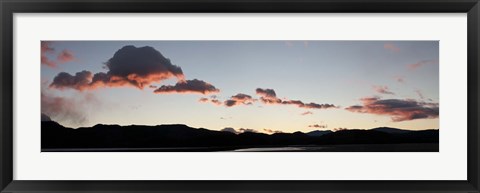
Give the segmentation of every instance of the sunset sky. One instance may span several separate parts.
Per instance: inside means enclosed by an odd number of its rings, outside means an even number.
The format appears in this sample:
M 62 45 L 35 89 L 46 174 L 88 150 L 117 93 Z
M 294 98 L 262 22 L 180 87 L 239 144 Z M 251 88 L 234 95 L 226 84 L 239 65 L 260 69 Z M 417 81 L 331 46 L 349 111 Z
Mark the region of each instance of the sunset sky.
M 239 130 L 254 130 L 267 133 L 278 131 L 284 132 L 346 129 L 367 129 L 384 126 L 415 130 L 439 128 L 439 41 L 42 41 L 41 46 L 42 112 L 64 126 L 75 127 L 92 126 L 99 123 L 108 124 L 131 125 L 185 124 L 192 127 L 219 130 L 229 127 Z

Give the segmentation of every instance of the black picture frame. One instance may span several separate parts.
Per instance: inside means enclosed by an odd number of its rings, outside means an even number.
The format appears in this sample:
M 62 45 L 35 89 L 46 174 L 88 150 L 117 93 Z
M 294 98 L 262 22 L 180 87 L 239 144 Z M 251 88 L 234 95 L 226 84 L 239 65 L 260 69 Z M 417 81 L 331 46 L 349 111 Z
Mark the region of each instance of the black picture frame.
M 479 71 L 479 18 L 480 6 L 478 0 L 86 0 L 82 1 L 76 0 L 1 0 L 1 51 L 0 56 L 2 63 L 0 70 L 1 109 L 0 150 L 0 186 L 1 192 L 175 192 L 179 193 L 190 192 L 249 192 L 253 193 L 268 192 L 415 192 L 463 192 L 467 193 L 479 192 L 479 151 L 478 112 L 479 108 L 478 97 L 478 88 L 480 80 Z M 49 13 L 51 12 L 66 13 L 117 13 L 174 12 L 178 13 L 223 12 L 249 13 L 254 12 L 279 13 L 283 12 L 292 13 L 316 12 L 339 13 L 362 13 L 366 12 L 379 13 L 406 13 L 410 12 L 421 13 L 457 12 L 468 14 L 468 141 L 468 180 L 464 181 L 29 181 L 13 180 L 13 103 L 14 99 L 13 92 L 13 13 Z

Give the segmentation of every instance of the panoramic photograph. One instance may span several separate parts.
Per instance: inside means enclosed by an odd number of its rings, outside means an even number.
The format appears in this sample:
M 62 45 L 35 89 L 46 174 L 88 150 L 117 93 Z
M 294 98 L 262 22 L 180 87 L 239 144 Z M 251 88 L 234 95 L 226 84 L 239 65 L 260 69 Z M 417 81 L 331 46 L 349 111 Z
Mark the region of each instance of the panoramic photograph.
M 312 40 L 218 40 L 212 41 L 176 40 L 128 41 L 40 41 L 41 69 L 41 152 L 439 152 L 439 41 L 334 41 Z

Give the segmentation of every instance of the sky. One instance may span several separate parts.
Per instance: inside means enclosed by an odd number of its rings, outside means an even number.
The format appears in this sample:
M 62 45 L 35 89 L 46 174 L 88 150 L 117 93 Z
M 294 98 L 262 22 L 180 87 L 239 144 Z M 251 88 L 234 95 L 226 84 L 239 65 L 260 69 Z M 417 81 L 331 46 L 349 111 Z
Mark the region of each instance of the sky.
M 229 128 L 239 132 L 254 131 L 267 133 L 321 130 L 366 129 L 385 126 L 412 130 L 439 129 L 439 41 L 245 41 L 41 41 L 41 111 L 62 125 L 75 128 L 92 126 L 96 124 L 142 125 L 185 124 L 192 127 L 219 130 Z

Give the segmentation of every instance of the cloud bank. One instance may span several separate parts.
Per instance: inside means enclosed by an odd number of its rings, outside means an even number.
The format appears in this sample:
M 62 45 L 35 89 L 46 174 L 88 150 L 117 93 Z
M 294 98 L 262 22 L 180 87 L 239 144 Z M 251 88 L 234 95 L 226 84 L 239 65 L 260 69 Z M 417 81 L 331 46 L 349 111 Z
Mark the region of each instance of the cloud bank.
M 361 98 L 362 105 L 356 105 L 345 108 L 347 110 L 352 112 L 361 113 L 390 116 L 393 122 L 397 122 L 413 120 L 418 119 L 429 119 L 438 118 L 439 112 L 439 107 L 438 103 L 430 103 L 420 102 L 410 99 L 405 100 L 397 99 L 381 99 L 377 97 L 372 97 L 368 98 Z
M 218 106 L 223 105 L 226 107 L 232 107 L 240 105 L 252 105 L 255 101 L 256 103 L 257 99 L 255 99 L 251 96 L 246 94 L 240 93 L 237 94 L 224 101 L 223 102 L 218 99 L 216 95 L 213 95 L 209 98 L 203 97 L 199 99 L 199 102 L 206 103 L 210 102 L 211 103 Z
M 80 86 L 75 84 L 64 84 L 68 82 L 61 78 L 68 78 L 74 75 L 67 76 L 67 72 L 63 72 L 57 75 L 51 85 L 51 87 L 58 88 L 71 88 L 79 90 L 92 89 L 100 87 L 132 86 L 141 89 L 153 83 L 159 82 L 171 78 L 176 78 L 180 80 L 184 79 L 183 73 L 180 67 L 173 65 L 168 58 L 165 58 L 160 52 L 149 46 L 137 48 L 133 46 L 125 46 L 117 51 L 112 58 L 111 58 L 105 63 L 108 70 L 106 73 L 101 72 L 88 77 L 77 77 L 80 78 L 85 78 L 80 82 L 84 83 Z M 82 71 L 84 72 L 93 73 L 86 71 Z
M 256 94 L 260 96 L 260 101 L 264 103 L 265 104 L 288 105 L 294 105 L 300 108 L 313 109 L 318 109 L 339 108 L 332 104 L 319 104 L 311 102 L 312 103 L 305 103 L 299 100 L 292 100 L 282 99 L 278 98 L 274 90 L 272 89 L 267 89 L 257 88 L 256 90 Z
M 68 74 L 70 73 L 62 72 L 60 73 L 55 76 L 52 83 L 51 83 L 49 87 L 58 89 L 62 90 L 66 88 L 70 88 L 82 91 L 88 89 L 92 88 L 90 84 L 94 75 L 91 72 L 87 71 L 80 71 L 82 72 L 78 72 L 74 75 Z
M 198 79 L 190 80 L 186 80 L 182 70 L 179 66 L 173 65 L 169 59 L 163 56 L 160 52 L 149 46 L 135 48 L 135 46 L 125 46 L 118 50 L 105 64 L 107 72 L 101 72 L 94 74 L 89 71 L 83 71 L 72 75 L 66 72 L 62 72 L 58 74 L 50 85 L 51 88 L 62 89 L 70 88 L 81 91 L 86 90 L 91 90 L 104 87 L 123 87 L 128 86 L 143 89 L 146 87 L 155 89 L 154 93 L 162 94 L 167 93 L 196 93 L 207 94 L 220 92 L 219 90 L 209 83 Z M 172 77 L 179 81 L 174 85 L 165 85 L 157 88 L 153 83 L 159 83 Z M 68 61 L 73 60 L 73 55 L 68 51 L 63 51 L 58 58 L 62 61 Z M 44 50 L 49 51 L 48 43 L 44 47 Z
M 224 100 L 224 105 L 228 107 L 230 107 L 240 105 L 249 105 L 254 104 L 252 103 L 256 101 L 256 99 L 253 99 L 252 96 L 245 94 L 240 93 L 230 97 L 231 98 L 225 101 Z
M 194 79 L 195 80 L 191 80 L 181 81 L 179 82 L 174 85 L 164 85 L 155 90 L 154 89 L 154 93 L 160 94 L 179 93 L 194 93 L 207 95 L 205 94 L 211 94 L 220 92 L 221 91 L 211 84 L 203 81 L 202 80 Z

